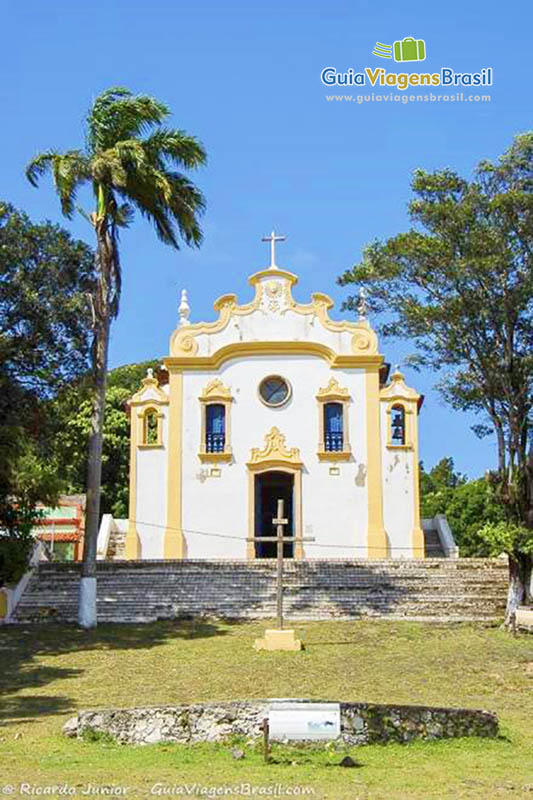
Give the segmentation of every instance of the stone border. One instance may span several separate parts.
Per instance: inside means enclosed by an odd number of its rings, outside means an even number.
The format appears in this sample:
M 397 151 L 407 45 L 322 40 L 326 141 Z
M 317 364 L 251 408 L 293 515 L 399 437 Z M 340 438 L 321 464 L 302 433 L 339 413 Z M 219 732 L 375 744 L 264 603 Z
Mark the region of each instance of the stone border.
M 65 724 L 63 731 L 66 736 L 82 738 L 88 732 L 109 735 L 120 743 L 138 745 L 166 742 L 189 744 L 200 742 L 221 742 L 232 736 L 241 736 L 259 740 L 262 735 L 261 723 L 267 715 L 271 700 L 253 700 L 199 704 L 122 709 L 82 710 Z M 416 739 L 430 740 L 468 736 L 496 737 L 499 733 L 497 714 L 483 710 L 418 706 L 341 702 L 341 741 L 348 746 L 392 742 L 406 743 Z M 332 702 L 328 701 L 291 700 L 291 702 Z

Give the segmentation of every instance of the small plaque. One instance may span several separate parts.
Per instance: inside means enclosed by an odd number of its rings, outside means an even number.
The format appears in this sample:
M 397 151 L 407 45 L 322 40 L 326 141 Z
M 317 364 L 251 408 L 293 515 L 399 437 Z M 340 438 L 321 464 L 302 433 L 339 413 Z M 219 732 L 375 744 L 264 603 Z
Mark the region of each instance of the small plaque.
M 221 477 L 221 469 L 217 467 L 212 467 L 210 471 L 210 477 L 214 477 L 217 478 Z
M 333 466 L 329 468 L 329 474 L 333 476 L 339 476 L 340 474 L 340 468 L 335 466 Z
M 340 705 L 336 703 L 308 703 L 282 702 L 272 703 L 269 712 L 269 735 L 271 739 L 308 740 L 329 740 L 338 738 L 340 734 Z

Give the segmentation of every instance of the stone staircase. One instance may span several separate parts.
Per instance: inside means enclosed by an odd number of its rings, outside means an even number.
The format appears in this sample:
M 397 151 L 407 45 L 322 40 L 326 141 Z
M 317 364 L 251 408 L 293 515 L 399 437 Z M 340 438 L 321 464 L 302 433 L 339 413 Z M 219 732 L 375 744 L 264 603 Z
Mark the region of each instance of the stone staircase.
M 352 619 L 363 617 L 440 621 L 498 620 L 503 616 L 507 584 L 507 562 L 494 559 L 437 559 L 385 561 L 311 560 L 285 562 L 285 609 L 288 620 Z M 183 561 L 122 561 L 98 562 L 98 617 L 101 622 L 138 622 L 204 615 L 233 618 L 271 618 L 275 616 L 276 561 L 187 560 Z M 30 581 L 15 612 L 15 621 L 76 621 L 80 565 L 71 563 L 40 563 Z
M 115 561 L 124 559 L 125 555 L 125 543 L 126 533 L 113 528 L 110 535 L 106 556 L 107 560 Z
M 424 536 L 425 558 L 446 558 L 440 537 L 436 529 L 424 529 Z

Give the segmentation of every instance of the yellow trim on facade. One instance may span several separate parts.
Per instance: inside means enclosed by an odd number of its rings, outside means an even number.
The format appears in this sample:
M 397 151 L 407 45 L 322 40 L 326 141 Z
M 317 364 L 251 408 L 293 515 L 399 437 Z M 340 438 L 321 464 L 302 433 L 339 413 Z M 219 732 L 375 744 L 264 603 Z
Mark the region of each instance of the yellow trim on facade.
M 304 558 L 302 535 L 302 474 L 301 467 L 291 466 L 288 462 L 281 460 L 277 462 L 271 462 L 265 465 L 252 465 L 248 461 L 248 539 L 255 537 L 255 477 L 260 474 L 274 470 L 285 472 L 294 476 L 293 487 L 293 534 L 296 538 L 294 545 L 294 559 L 299 560 Z M 254 541 L 247 541 L 247 559 L 252 560 L 256 559 L 255 550 L 255 545 Z
M 215 370 L 231 359 L 249 356 L 276 355 L 286 354 L 293 355 L 311 355 L 321 357 L 333 368 L 349 368 L 364 367 L 372 365 L 381 365 L 384 359 L 382 355 L 375 353 L 362 353 L 350 355 L 338 354 L 329 347 L 321 343 L 306 341 L 257 341 L 255 342 L 235 342 L 222 347 L 209 356 L 186 356 L 182 354 L 164 358 L 163 362 L 168 369 L 174 367 L 183 370 Z
M 274 426 L 265 436 L 265 444 L 263 448 L 252 448 L 250 460 L 247 463 L 248 468 L 252 469 L 263 466 L 269 468 L 272 463 L 283 463 L 300 469 L 303 465 L 300 459 L 300 453 L 298 447 L 287 448 L 285 441 L 285 435 L 281 433 L 279 429 Z
M 336 378 L 332 376 L 327 386 L 318 390 L 316 397 L 321 402 L 344 402 L 350 400 L 350 396 L 347 388 L 340 386 Z
M 413 551 L 412 558 L 424 558 L 425 554 L 424 543 L 424 535 L 420 521 L 419 459 L 418 448 L 418 404 L 420 396 L 416 390 L 406 385 L 403 374 L 397 369 L 391 376 L 391 383 L 380 391 L 381 400 L 387 402 L 387 448 L 392 450 L 412 451 L 413 497 L 414 518 L 411 539 Z M 392 444 L 390 416 L 395 405 L 401 405 L 405 412 L 405 445 Z
M 167 493 L 167 522 L 163 542 L 163 558 L 168 559 L 183 559 L 185 555 L 185 541 L 182 526 L 182 437 L 183 415 L 183 373 L 175 368 L 169 367 L 169 389 L 170 403 L 168 425 Z
M 231 449 L 227 451 L 215 452 L 199 452 L 198 455 L 199 460 L 203 463 L 207 463 L 232 462 L 233 456 Z
M 368 523 L 367 542 L 369 559 L 375 559 L 386 558 L 389 553 L 388 538 L 384 526 L 382 469 L 381 448 L 379 366 L 370 366 L 366 368 L 365 381 L 367 438 L 367 475 L 368 497 Z
M 135 408 L 130 408 L 130 444 L 129 495 L 128 528 L 125 539 L 125 558 L 128 560 L 136 560 L 141 558 L 141 544 L 139 535 L 136 527 L 137 507 L 137 443 L 139 424 L 139 420 Z
M 354 322 L 345 320 L 337 321 L 330 319 L 328 311 L 335 305 L 329 296 L 318 291 L 311 295 L 311 302 L 306 304 L 298 303 L 292 296 L 292 287 L 298 280 L 297 276 L 283 270 L 274 269 L 260 271 L 250 277 L 249 281 L 255 289 L 255 295 L 251 302 L 239 306 L 236 294 L 227 294 L 217 299 L 213 307 L 219 314 L 218 319 L 209 323 L 201 322 L 178 327 L 173 333 L 170 340 L 170 358 L 183 358 L 188 361 L 197 358 L 199 348 L 197 337 L 219 333 L 227 327 L 232 317 L 248 315 L 261 308 L 266 311 L 284 313 L 291 311 L 316 318 L 326 330 L 336 333 L 352 333 L 351 346 L 352 353 L 359 355 L 376 355 L 378 346 L 376 334 L 365 319 Z M 213 356 L 203 358 L 217 358 L 216 352 Z M 342 357 L 335 352 L 334 357 Z M 255 345 L 260 344 L 255 342 L 247 344 Z
M 0 588 L 0 620 L 4 619 L 7 617 L 9 609 L 9 604 L 8 600 L 7 589 Z
M 214 378 L 205 386 L 199 398 L 201 405 L 201 422 L 200 445 L 198 454 L 199 460 L 205 463 L 222 462 L 228 462 L 232 460 L 231 433 L 231 409 L 233 398 L 230 389 L 225 386 L 220 379 Z M 224 451 L 220 452 L 206 452 L 206 409 L 209 404 L 222 404 L 225 408 L 225 444 Z
M 269 433 L 265 435 L 265 444 L 263 448 L 252 448 L 250 459 L 247 463 L 249 479 L 248 499 L 249 503 L 248 526 L 250 538 L 255 536 L 255 475 L 274 470 L 286 472 L 294 476 L 293 493 L 293 535 L 298 538 L 294 543 L 294 559 L 303 559 L 302 526 L 302 470 L 303 464 L 300 458 L 300 453 L 298 447 L 288 448 L 285 443 L 285 435 L 276 427 L 272 427 Z M 248 542 L 247 553 L 248 559 L 255 559 L 255 547 L 253 542 Z
M 327 387 L 320 388 L 316 396 L 318 408 L 319 428 L 319 438 L 317 456 L 320 461 L 349 461 L 351 457 L 351 447 L 349 441 L 349 408 L 350 396 L 348 391 L 345 387 L 341 387 L 335 377 L 330 379 Z M 333 402 L 342 404 L 343 414 L 343 451 L 326 451 L 325 446 L 324 413 L 324 404 Z
M 418 415 L 415 411 L 413 415 L 412 436 L 413 464 L 412 462 L 413 482 L 413 500 L 414 518 L 412 536 L 413 558 L 425 558 L 425 540 L 420 518 L 420 501 L 419 468 L 418 428 Z
M 345 462 L 350 461 L 352 456 L 351 449 L 345 449 L 341 451 L 327 451 L 324 449 L 318 449 L 317 454 L 318 460 L 322 462 Z
M 134 394 L 129 403 L 132 406 L 137 406 L 147 404 L 160 405 L 164 405 L 168 404 L 169 400 L 167 395 L 161 388 L 156 378 L 153 377 L 153 370 L 147 370 L 147 375 L 141 382 L 142 385 L 140 390 Z M 152 397 L 145 398 L 144 395 L 147 390 L 156 395 Z
M 164 415 L 151 401 L 147 401 L 147 405 L 139 412 L 138 416 L 141 423 L 141 430 L 142 434 L 141 441 L 138 446 L 140 449 L 163 447 L 162 432 L 162 426 Z M 157 441 L 152 443 L 148 442 L 148 415 L 155 414 L 157 421 L 157 430 L 156 435 Z
M 274 270 L 268 268 L 257 272 L 248 277 L 248 282 L 253 286 L 257 286 L 264 278 L 273 279 L 283 279 L 289 282 L 291 286 L 298 283 L 298 276 L 288 271 L 277 268 Z

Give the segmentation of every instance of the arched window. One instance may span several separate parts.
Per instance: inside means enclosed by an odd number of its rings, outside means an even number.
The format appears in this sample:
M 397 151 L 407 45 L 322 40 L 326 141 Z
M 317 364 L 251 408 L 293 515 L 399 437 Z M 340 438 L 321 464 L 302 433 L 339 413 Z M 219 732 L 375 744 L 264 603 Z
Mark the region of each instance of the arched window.
M 392 446 L 404 446 L 406 443 L 405 418 L 405 409 L 403 405 L 394 405 L 391 410 L 390 417 L 390 441 Z
M 159 445 L 159 417 L 158 412 L 154 409 L 147 409 L 144 415 L 143 432 L 143 444 L 150 445 Z
M 318 460 L 323 461 L 332 461 L 337 462 L 351 460 L 351 450 L 349 442 L 349 410 L 350 397 L 348 389 L 339 385 L 337 379 L 332 377 L 329 381 L 328 385 L 319 389 L 316 396 L 318 402 L 319 420 Z
M 343 451 L 344 447 L 344 440 L 343 421 L 344 411 L 342 403 L 334 402 L 329 402 L 324 404 L 324 446 L 326 452 L 334 452 Z
M 226 424 L 226 409 L 225 404 L 213 403 L 206 406 L 206 436 L 205 447 L 207 453 L 223 453 L 225 450 Z
M 232 461 L 231 436 L 231 406 L 233 399 L 230 388 L 226 387 L 219 378 L 213 378 L 203 389 L 199 398 L 201 406 L 201 423 L 200 446 L 198 456 L 200 461 L 213 463 L 228 462 Z

